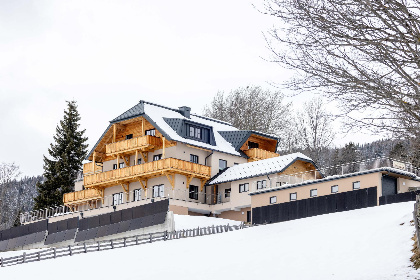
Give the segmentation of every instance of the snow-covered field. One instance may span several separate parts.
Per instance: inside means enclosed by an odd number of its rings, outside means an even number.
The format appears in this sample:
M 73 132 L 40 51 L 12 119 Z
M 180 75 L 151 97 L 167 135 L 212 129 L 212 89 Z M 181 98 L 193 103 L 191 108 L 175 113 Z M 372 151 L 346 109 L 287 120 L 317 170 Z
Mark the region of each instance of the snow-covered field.
M 49 279 L 72 280 L 76 278 L 89 279 L 213 279 L 403 279 L 420 279 L 420 273 L 411 267 L 410 260 L 414 227 L 409 224 L 412 217 L 413 202 L 408 202 L 314 217 L 281 223 L 257 227 L 221 234 L 161 242 L 112 250 L 83 254 L 51 260 L 0 268 L 0 279 Z M 226 223 L 231 221 L 200 217 L 176 216 L 177 229 L 201 226 Z

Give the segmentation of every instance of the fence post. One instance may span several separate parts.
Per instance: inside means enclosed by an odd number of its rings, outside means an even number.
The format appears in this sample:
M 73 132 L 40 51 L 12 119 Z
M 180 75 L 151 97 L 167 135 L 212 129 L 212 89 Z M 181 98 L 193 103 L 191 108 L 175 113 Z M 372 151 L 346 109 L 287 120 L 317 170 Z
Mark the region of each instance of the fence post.
M 152 233 L 150 233 L 150 243 L 152 243 Z
M 69 247 L 69 253 L 71 257 L 72 255 L 71 244 L 70 246 L 69 244 L 68 249 Z
M 84 244 L 84 252 L 87 253 L 87 246 L 85 241 Z
M 40 252 L 37 253 L 38 259 L 38 261 L 42 260 L 40 258 Z
M 111 239 L 111 248 L 114 249 L 113 239 L 112 241 Z
M 138 234 L 136 237 L 136 245 L 138 245 Z
M 123 240 L 124 241 L 123 244 L 124 242 L 124 247 L 126 247 L 126 237 L 124 237 Z
M 100 251 L 100 242 L 98 240 L 97 244 L 98 248 L 98 251 Z
M 167 236 L 168 232 L 166 230 L 164 233 L 164 241 L 167 241 Z
M 4 257 L 0 257 L 0 263 L 1 267 L 4 267 L 3 258 Z
M 26 257 L 26 252 L 24 252 L 22 256 L 22 262 L 25 263 Z

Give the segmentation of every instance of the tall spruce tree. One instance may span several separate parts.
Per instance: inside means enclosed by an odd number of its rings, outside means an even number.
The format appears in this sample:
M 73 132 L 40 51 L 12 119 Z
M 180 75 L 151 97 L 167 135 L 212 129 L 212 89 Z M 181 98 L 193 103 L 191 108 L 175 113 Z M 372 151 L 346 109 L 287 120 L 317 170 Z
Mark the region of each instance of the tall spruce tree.
M 67 108 L 64 112 L 64 117 L 57 126 L 54 137 L 54 143 L 50 143 L 49 153 L 49 157 L 44 156 L 44 174 L 45 181 L 37 184 L 38 196 L 34 198 L 35 204 L 34 209 L 37 210 L 63 204 L 62 198 L 64 193 L 70 192 L 74 190 L 74 185 L 77 173 L 81 169 L 83 161 L 87 154 L 87 137 L 84 137 L 85 130 L 79 130 L 79 126 L 80 116 L 77 110 L 76 101 L 67 101 Z

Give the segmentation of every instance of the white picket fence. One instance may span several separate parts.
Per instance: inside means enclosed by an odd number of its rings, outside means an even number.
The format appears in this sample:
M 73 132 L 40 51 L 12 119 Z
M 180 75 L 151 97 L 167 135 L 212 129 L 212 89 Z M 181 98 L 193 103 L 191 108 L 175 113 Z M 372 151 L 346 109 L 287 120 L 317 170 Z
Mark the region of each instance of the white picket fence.
M 119 248 L 156 242 L 157 241 L 166 241 L 184 238 L 194 237 L 222 233 L 247 228 L 252 226 L 241 223 L 239 226 L 235 225 L 223 225 L 204 227 L 199 227 L 192 229 L 168 232 L 168 231 L 133 236 L 116 239 L 100 241 L 91 243 L 85 243 L 56 248 L 55 247 L 32 253 L 24 253 L 21 255 L 5 258 L 0 258 L 0 267 L 12 266 L 20 264 L 57 258 L 67 256 L 72 256 L 78 254 Z

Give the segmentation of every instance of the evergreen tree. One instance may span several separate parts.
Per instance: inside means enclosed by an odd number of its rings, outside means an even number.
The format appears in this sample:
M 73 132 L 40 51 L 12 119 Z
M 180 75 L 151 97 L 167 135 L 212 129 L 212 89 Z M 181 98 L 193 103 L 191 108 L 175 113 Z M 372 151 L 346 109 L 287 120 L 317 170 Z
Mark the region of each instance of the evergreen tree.
M 74 185 L 77 173 L 81 169 L 82 163 L 87 154 L 87 137 L 84 137 L 85 130 L 79 130 L 79 126 L 80 116 L 77 110 L 77 106 L 75 101 L 67 101 L 67 108 L 64 112 L 64 118 L 60 122 L 56 129 L 56 133 L 54 136 L 54 143 L 51 143 L 48 150 L 50 158 L 44 156 L 44 174 L 45 181 L 37 184 L 38 195 L 35 199 L 35 210 L 51 207 L 62 204 L 62 198 L 64 193 L 74 191 Z
M 357 172 L 359 171 L 359 164 L 355 162 L 361 159 L 360 158 L 359 154 L 358 154 L 356 146 L 354 143 L 350 142 L 350 143 L 346 144 L 342 151 L 341 156 L 341 163 L 345 165 L 345 169 L 348 169 L 343 171 L 346 173 L 350 173 Z

